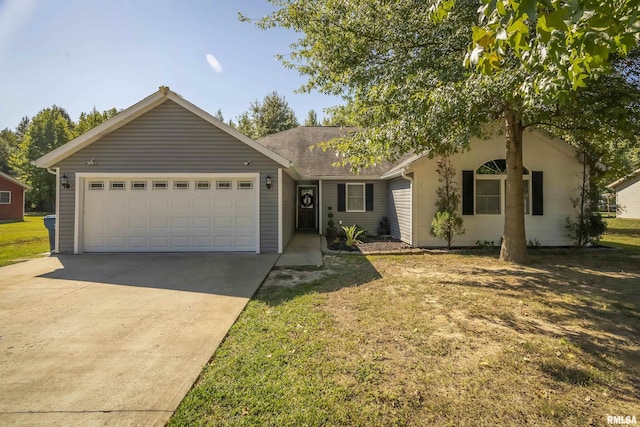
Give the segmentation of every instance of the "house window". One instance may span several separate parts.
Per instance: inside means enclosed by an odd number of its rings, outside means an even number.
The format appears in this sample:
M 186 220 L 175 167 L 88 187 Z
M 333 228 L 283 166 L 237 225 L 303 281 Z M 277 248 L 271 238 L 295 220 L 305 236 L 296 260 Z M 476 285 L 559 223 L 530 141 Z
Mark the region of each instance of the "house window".
M 477 180 L 476 187 L 476 214 L 501 214 L 501 180 L 497 179 L 484 179 L 482 180 Z
M 90 181 L 89 184 L 89 190 L 104 190 L 104 182 L 102 181 Z
M 153 181 L 152 186 L 153 189 L 156 190 L 166 190 L 168 187 L 168 182 L 166 181 Z
M 196 181 L 196 185 L 195 188 L 199 190 L 206 190 L 210 189 L 210 182 L 208 181 Z
M 174 189 L 180 190 L 184 190 L 189 189 L 189 181 L 174 181 Z
M 0 204 L 10 204 L 11 202 L 11 192 L 9 191 L 0 191 Z
M 110 181 L 110 189 L 113 190 L 124 190 L 125 188 L 125 182 L 123 181 Z
M 476 170 L 476 185 L 475 189 L 476 209 L 476 214 L 501 214 L 505 205 L 506 193 L 506 177 L 507 169 L 505 159 L 497 159 L 485 163 Z M 524 206 L 525 214 L 529 214 L 530 210 L 529 172 L 527 168 L 523 168 L 523 186 Z
M 145 181 L 132 181 L 131 185 L 131 189 L 134 190 L 145 190 L 147 186 L 147 182 Z
M 253 181 L 240 181 L 238 184 L 238 189 L 252 189 L 253 187 Z
M 225 190 L 232 189 L 232 185 L 231 181 L 216 181 L 216 189 L 221 190 Z
M 346 184 L 346 212 L 365 212 L 365 184 Z

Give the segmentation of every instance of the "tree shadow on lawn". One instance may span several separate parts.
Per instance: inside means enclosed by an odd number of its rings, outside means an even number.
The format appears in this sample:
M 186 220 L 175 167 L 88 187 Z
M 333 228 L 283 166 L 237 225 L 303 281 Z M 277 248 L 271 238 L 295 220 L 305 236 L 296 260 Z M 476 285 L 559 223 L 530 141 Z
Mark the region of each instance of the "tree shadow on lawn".
M 464 287 L 491 289 L 501 294 L 521 301 L 526 298 L 544 304 L 545 308 L 537 311 L 536 315 L 546 320 L 547 324 L 528 317 L 507 315 L 473 314 L 479 318 L 509 328 L 518 333 L 541 335 L 554 339 L 565 339 L 593 356 L 593 366 L 604 372 L 622 370 L 632 378 L 637 375 L 640 364 L 639 340 L 640 334 L 640 266 L 637 261 L 621 253 L 611 253 L 577 250 L 531 254 L 531 264 L 521 268 L 509 266 L 503 269 L 487 268 L 479 266 L 473 269 L 473 276 L 491 276 L 493 280 L 485 281 L 471 277 L 463 283 L 451 281 L 446 284 Z M 548 363 L 543 363 L 540 368 L 551 377 L 572 384 L 580 384 L 599 381 L 587 370 Z M 633 382 L 636 397 L 640 394 L 640 383 Z M 610 357 L 612 354 L 622 362 L 622 366 Z M 620 391 L 620 397 L 629 392 Z
M 315 293 L 333 292 L 342 288 L 358 286 L 381 278 L 382 276 L 366 257 L 362 255 L 329 255 L 324 257 L 325 263 L 324 267 L 312 269 L 287 269 L 281 273 L 283 277 L 288 278 L 294 272 L 311 273 L 308 280 L 304 280 L 292 286 L 281 286 L 276 281 L 275 286 L 262 286 L 254 296 L 254 300 L 261 301 L 272 306 L 276 306 L 306 294 Z M 321 273 L 314 276 L 314 272 Z
M 512 330 L 516 333 L 540 335 L 555 340 L 564 339 L 591 355 L 594 367 L 603 372 L 622 370 L 627 377 L 634 377 L 640 364 L 640 354 L 637 350 L 640 333 L 640 267 L 637 261 L 620 252 L 568 250 L 531 250 L 531 263 L 523 268 L 509 264 L 486 266 L 486 258 L 498 259 L 497 253 L 488 252 L 465 254 L 460 271 L 465 279 L 445 276 L 437 278 L 439 284 L 470 289 L 490 289 L 499 296 L 513 299 L 515 304 L 522 299 L 542 304 L 533 317 L 502 315 L 499 306 L 492 312 L 472 312 L 471 316 Z M 326 276 L 290 287 L 262 287 L 253 298 L 273 307 L 308 294 L 333 292 L 343 288 L 358 286 L 380 279 L 382 275 L 365 256 L 339 255 L 333 257 L 338 263 L 326 267 Z M 550 377 L 571 384 L 601 383 L 600 379 L 587 370 L 546 361 L 539 368 Z M 405 255 L 392 262 L 402 264 L 403 260 L 423 256 L 427 267 L 429 258 L 443 255 Z M 640 394 L 640 385 L 636 381 L 633 385 L 636 396 Z M 629 392 L 619 389 L 621 400 Z M 615 386 L 607 382 L 606 386 L 615 390 Z M 629 400 L 635 403 L 633 396 L 628 396 Z M 536 316 L 544 321 L 536 321 Z

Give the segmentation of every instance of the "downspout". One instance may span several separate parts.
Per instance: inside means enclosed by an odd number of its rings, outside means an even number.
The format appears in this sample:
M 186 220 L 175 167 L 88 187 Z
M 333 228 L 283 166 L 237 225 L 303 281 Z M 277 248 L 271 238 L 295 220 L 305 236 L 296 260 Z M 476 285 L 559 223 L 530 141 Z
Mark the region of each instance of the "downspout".
M 59 168 L 52 168 L 48 167 L 45 169 L 56 177 L 55 182 L 55 214 L 58 221 L 59 211 L 60 189 L 58 176 L 59 174 Z M 53 253 L 59 253 L 59 235 L 60 227 L 56 223 L 55 231 L 54 244 L 54 248 Z
M 401 173 L 402 178 L 409 181 L 411 185 L 411 207 L 410 234 L 411 238 L 410 245 L 413 246 L 414 238 L 413 232 L 414 228 L 414 192 L 414 178 L 407 175 L 406 172 L 406 168 L 404 168 Z

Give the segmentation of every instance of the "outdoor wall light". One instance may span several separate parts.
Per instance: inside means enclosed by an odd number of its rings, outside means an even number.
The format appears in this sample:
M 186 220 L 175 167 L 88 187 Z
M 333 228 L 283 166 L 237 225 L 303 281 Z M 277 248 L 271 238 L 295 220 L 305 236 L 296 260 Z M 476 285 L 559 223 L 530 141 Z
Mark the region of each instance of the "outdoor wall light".
M 271 189 L 272 185 L 272 179 L 269 174 L 268 176 L 267 174 L 265 181 L 267 189 Z
M 60 184 L 63 188 L 68 189 L 70 188 L 69 180 L 65 173 L 63 174 L 60 179 Z

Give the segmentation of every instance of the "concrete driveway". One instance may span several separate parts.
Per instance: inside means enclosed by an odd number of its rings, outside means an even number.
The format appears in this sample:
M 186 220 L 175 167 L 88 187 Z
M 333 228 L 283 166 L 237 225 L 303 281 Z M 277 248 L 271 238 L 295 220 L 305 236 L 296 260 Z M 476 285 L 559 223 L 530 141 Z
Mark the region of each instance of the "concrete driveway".
M 183 255 L 158 255 L 84 255 L 49 257 L 0 268 L 0 425 L 164 425 L 193 383 L 250 298 L 278 259 L 276 254 L 197 254 Z

